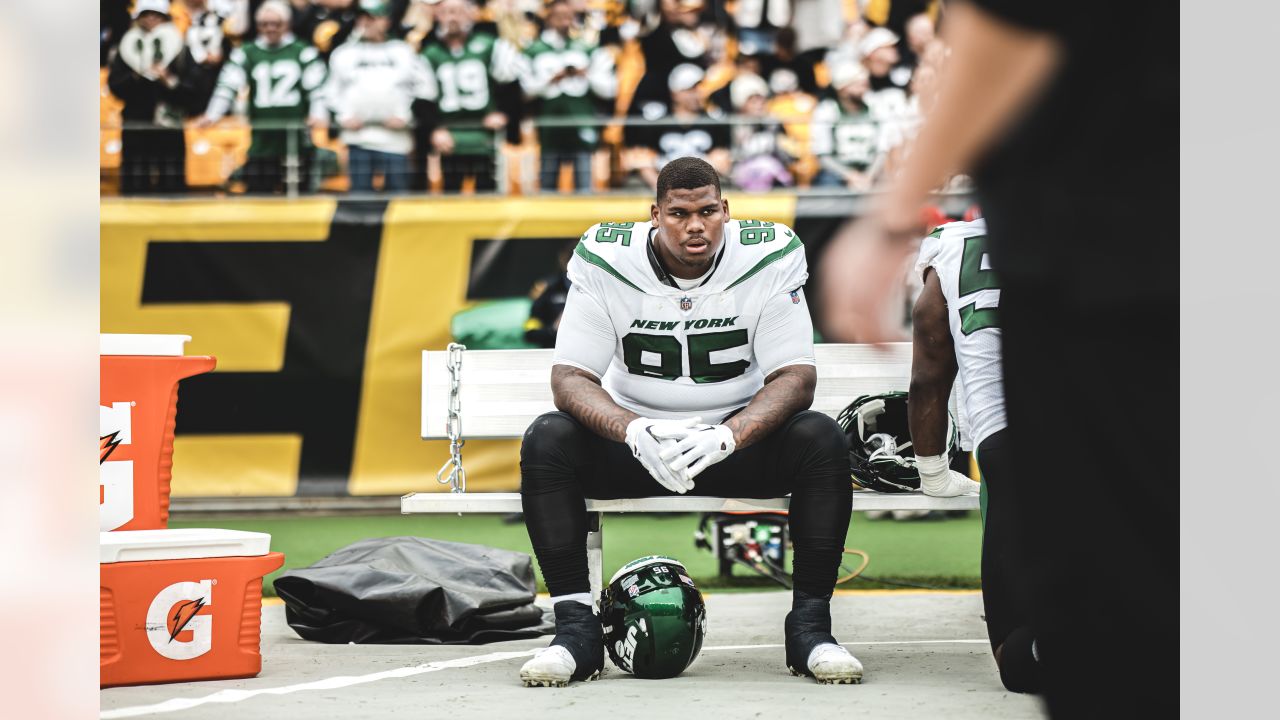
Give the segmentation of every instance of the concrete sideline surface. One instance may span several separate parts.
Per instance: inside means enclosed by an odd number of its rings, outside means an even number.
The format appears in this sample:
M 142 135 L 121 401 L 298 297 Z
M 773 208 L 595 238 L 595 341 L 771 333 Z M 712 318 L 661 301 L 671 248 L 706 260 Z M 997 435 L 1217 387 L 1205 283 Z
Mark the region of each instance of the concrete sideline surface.
M 262 674 L 250 679 L 103 689 L 101 695 L 102 717 L 180 718 L 190 720 L 237 718 L 350 719 L 447 717 L 451 720 L 498 717 L 583 719 L 669 716 L 695 712 L 700 720 L 853 716 L 868 718 L 1040 718 L 1044 714 L 1037 698 L 1004 692 L 986 638 L 978 592 L 841 593 L 833 599 L 834 633 L 866 667 L 862 685 L 820 686 L 810 679 L 791 677 L 783 666 L 782 623 L 791 598 L 786 592 L 708 593 L 708 633 L 702 654 L 688 671 L 676 679 L 649 682 L 628 675 L 608 664 L 601 680 L 560 689 L 521 687 L 517 669 L 534 649 L 546 646 L 547 638 L 468 646 L 327 645 L 303 641 L 286 625 L 282 605 L 264 606 Z

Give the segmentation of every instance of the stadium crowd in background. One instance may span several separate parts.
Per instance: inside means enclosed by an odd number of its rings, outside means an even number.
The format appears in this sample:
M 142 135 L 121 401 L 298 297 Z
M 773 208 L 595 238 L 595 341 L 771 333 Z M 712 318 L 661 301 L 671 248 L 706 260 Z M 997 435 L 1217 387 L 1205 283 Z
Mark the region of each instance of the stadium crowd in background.
M 508 187 L 509 167 L 529 166 L 517 192 L 547 191 L 652 187 L 657 173 L 668 159 L 690 154 L 709 159 L 730 186 L 752 191 L 783 187 L 827 187 L 864 191 L 889 179 L 928 107 L 947 52 L 935 32 L 944 12 L 938 0 L 176 0 L 102 0 L 100 45 L 106 83 L 102 133 L 121 132 L 120 192 L 184 192 L 192 131 L 251 127 L 234 156 L 232 177 L 193 180 L 191 186 L 229 188 L 239 181 L 248 192 L 329 191 L 490 191 Z M 346 181 L 332 179 L 345 156 Z M 572 182 L 561 184 L 562 169 L 571 170 Z M 104 181 L 112 159 L 104 149 Z
M 328 128 L 328 112 L 323 99 L 322 89 L 326 76 L 326 67 L 316 48 L 298 39 L 289 32 L 292 10 L 283 0 L 266 0 L 257 7 L 254 17 L 255 38 L 232 51 L 220 74 L 213 97 L 196 125 L 206 128 L 214 124 L 235 106 L 242 91 L 247 90 L 245 112 L 253 129 L 242 176 L 249 192 L 271 192 L 282 189 L 289 180 L 306 184 L 312 157 L 310 136 L 305 127 Z

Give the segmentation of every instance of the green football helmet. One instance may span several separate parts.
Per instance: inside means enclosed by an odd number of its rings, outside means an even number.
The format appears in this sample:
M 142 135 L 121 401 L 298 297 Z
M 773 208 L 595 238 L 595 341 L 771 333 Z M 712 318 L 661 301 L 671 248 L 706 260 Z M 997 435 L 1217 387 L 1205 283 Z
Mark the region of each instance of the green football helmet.
M 693 662 L 701 648 L 706 629 L 705 604 L 700 592 L 680 561 L 664 556 L 647 556 L 627 563 L 612 577 L 601 598 L 601 618 L 606 649 L 612 661 L 621 669 L 643 678 L 668 678 L 677 676 Z
M 848 436 L 852 482 L 863 488 L 888 493 L 911 492 L 920 488 L 920 479 L 909 429 L 907 393 L 899 391 L 879 394 L 860 396 L 840 412 L 836 420 Z M 947 454 L 952 460 L 959 451 L 957 425 L 949 413 Z

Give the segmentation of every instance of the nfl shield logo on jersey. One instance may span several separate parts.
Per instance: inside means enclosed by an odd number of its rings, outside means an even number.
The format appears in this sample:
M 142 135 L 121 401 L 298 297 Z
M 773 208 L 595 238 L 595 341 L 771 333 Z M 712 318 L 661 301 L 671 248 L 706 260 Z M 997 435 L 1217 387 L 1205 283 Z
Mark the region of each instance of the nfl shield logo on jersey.
M 793 304 L 799 304 L 800 300 L 799 293 L 799 288 L 790 292 L 790 297 Z
M 691 298 L 687 296 L 680 298 L 680 309 L 686 312 L 692 309 L 693 302 Z

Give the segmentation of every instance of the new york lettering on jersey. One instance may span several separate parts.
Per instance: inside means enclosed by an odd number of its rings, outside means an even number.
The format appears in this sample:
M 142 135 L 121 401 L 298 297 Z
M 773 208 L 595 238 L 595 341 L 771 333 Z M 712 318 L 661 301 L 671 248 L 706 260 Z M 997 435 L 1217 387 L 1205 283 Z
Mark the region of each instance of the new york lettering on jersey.
M 766 374 L 794 361 L 812 363 L 812 327 L 801 290 L 807 275 L 802 242 L 788 226 L 746 220 L 726 223 L 723 244 L 711 273 L 700 286 L 686 291 L 662 282 L 649 259 L 650 224 L 646 222 L 600 223 L 584 233 L 568 269 L 576 291 L 586 296 L 580 305 L 598 308 L 604 330 L 589 339 L 562 320 L 556 358 L 600 374 L 604 386 L 621 406 L 656 417 L 685 417 L 701 413 L 708 422 L 741 407 L 762 387 Z M 763 330 L 770 338 L 767 349 L 756 339 Z M 566 309 L 566 318 L 577 318 L 580 308 Z M 783 322 L 777 317 L 779 310 L 794 315 Z M 612 346 L 598 352 L 599 344 L 607 341 Z

